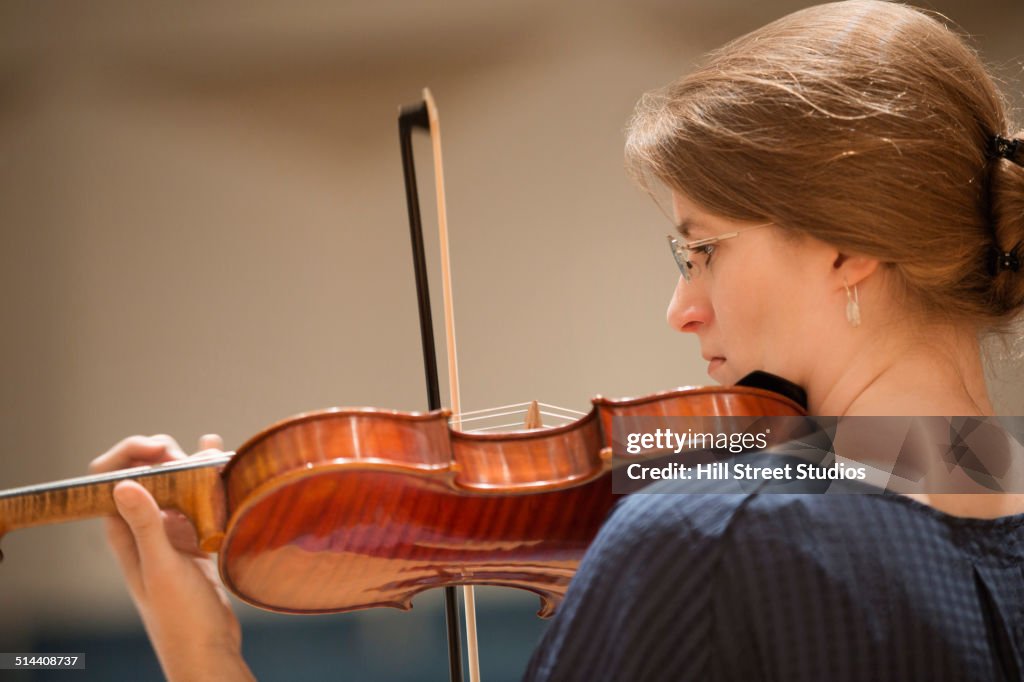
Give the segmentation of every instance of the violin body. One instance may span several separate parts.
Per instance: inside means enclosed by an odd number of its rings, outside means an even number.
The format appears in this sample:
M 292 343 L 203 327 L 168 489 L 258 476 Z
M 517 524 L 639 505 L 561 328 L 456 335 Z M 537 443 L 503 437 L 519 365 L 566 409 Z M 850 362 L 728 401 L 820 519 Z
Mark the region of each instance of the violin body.
M 561 427 L 497 434 L 471 434 L 449 428 L 447 410 L 421 414 L 367 409 L 336 409 L 302 415 L 272 426 L 242 445 L 222 473 L 229 517 L 220 549 L 219 564 L 224 584 L 241 599 L 265 609 L 295 613 L 339 612 L 382 606 L 409 609 L 416 593 L 440 586 L 475 584 L 515 587 L 535 592 L 541 597 L 540 617 L 554 614 L 582 557 L 615 502 L 610 476 L 612 419 L 617 416 L 803 415 L 800 405 L 769 390 L 738 388 L 684 389 L 626 401 L 595 398 L 589 415 Z
M 717 431 L 714 421 L 740 417 L 803 416 L 801 404 L 774 389 L 737 386 L 681 389 L 635 399 L 615 400 L 596 397 L 588 415 L 562 426 L 498 433 L 469 433 L 450 427 L 448 410 L 413 413 L 367 408 L 332 409 L 300 415 L 266 428 L 231 455 L 187 460 L 0 492 L 0 535 L 15 529 L 116 513 L 111 491 L 120 480 L 133 479 L 148 489 L 161 507 L 180 510 L 194 523 L 202 550 L 219 553 L 219 569 L 225 586 L 240 598 L 263 609 L 291 613 L 341 612 L 383 606 L 408 609 L 416 593 L 432 588 L 459 585 L 496 585 L 530 590 L 541 597 L 541 617 L 555 612 L 581 559 L 616 500 L 612 487 L 613 420 L 618 417 L 700 417 L 703 426 Z M 770 442 L 780 442 L 789 436 L 781 428 Z
M 438 412 L 422 415 L 325 413 L 282 428 L 233 460 L 225 475 L 228 499 L 234 508 L 220 552 L 220 572 L 225 585 L 244 600 L 266 609 L 294 612 L 334 612 L 381 606 L 410 609 L 413 597 L 422 590 L 450 585 L 499 585 L 535 591 L 542 597 L 541 615 L 551 615 L 613 501 L 610 480 L 600 459 L 595 422 L 556 436 L 580 454 L 579 468 L 553 460 L 550 473 L 564 484 L 536 485 L 526 480 L 503 486 L 495 484 L 503 469 L 515 473 L 516 467 L 499 465 L 481 470 L 487 482 L 482 485 L 466 484 L 468 467 L 457 466 L 458 439 L 446 442 L 435 436 L 446 431 L 447 415 Z M 424 447 L 417 462 L 406 453 L 381 451 L 357 437 L 342 443 L 333 428 L 348 433 L 379 428 L 382 421 L 408 441 L 420 439 Z M 304 443 L 296 461 L 282 464 L 281 472 L 272 472 L 275 447 L 290 439 Z M 507 465 L 523 452 L 497 453 Z M 586 480 L 574 481 L 573 468 L 578 468 Z

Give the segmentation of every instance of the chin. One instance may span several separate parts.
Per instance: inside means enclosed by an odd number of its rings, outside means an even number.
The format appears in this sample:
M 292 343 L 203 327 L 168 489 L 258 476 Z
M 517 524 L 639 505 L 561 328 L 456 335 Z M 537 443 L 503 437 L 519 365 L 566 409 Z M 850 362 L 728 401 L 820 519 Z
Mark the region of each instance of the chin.
M 732 367 L 727 362 L 715 369 L 712 378 L 722 386 L 733 386 L 750 372 L 741 372 Z
M 722 363 L 715 368 L 707 372 L 707 375 L 714 381 L 720 385 L 729 385 L 734 382 L 731 379 L 732 374 L 726 366 L 727 365 L 727 361 Z

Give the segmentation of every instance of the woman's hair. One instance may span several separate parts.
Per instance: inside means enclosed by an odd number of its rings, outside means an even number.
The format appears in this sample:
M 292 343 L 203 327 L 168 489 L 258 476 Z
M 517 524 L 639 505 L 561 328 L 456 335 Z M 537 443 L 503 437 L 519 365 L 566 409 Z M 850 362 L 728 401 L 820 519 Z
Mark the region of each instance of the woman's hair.
M 851 0 L 800 10 L 717 49 L 697 71 L 642 98 L 628 130 L 627 164 L 646 188 L 652 179 L 690 198 L 713 213 L 737 220 L 772 221 L 785 229 L 815 237 L 847 252 L 865 254 L 884 263 L 909 311 L 931 321 L 970 322 L 977 331 L 1007 331 L 1024 304 L 1024 141 L 996 155 L 996 137 L 1023 138 L 1009 129 L 1005 103 L 977 54 L 937 18 L 909 6 L 875 0 Z M 1019 272 L 1001 254 L 1015 249 Z

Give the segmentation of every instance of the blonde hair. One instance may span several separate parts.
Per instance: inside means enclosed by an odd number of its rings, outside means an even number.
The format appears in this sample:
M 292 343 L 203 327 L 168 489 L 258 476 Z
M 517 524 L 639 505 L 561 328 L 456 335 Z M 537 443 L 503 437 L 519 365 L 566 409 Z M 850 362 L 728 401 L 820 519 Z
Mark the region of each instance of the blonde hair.
M 977 331 L 1007 331 L 1024 304 L 1024 270 L 995 269 L 996 254 L 1017 247 L 1018 258 L 1024 262 L 1024 149 L 1018 148 L 1014 160 L 992 157 L 993 136 L 1011 137 L 1004 100 L 975 52 L 939 19 L 909 6 L 875 0 L 849 0 L 797 11 L 714 51 L 700 69 L 641 99 L 627 134 L 627 165 L 648 188 L 651 178 L 685 195 L 712 212 L 731 219 L 774 222 L 786 230 L 809 235 L 847 251 L 879 259 L 893 276 L 912 312 L 931 320 L 969 322 Z

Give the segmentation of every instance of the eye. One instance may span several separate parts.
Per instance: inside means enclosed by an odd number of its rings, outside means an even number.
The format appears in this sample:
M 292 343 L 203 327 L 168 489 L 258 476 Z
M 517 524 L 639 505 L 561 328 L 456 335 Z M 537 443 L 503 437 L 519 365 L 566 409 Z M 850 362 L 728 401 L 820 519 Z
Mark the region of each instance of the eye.
M 699 253 L 704 255 L 704 266 L 710 266 L 712 254 L 713 254 L 716 248 L 716 244 L 708 244 L 697 248 L 699 249 L 695 250 Z

